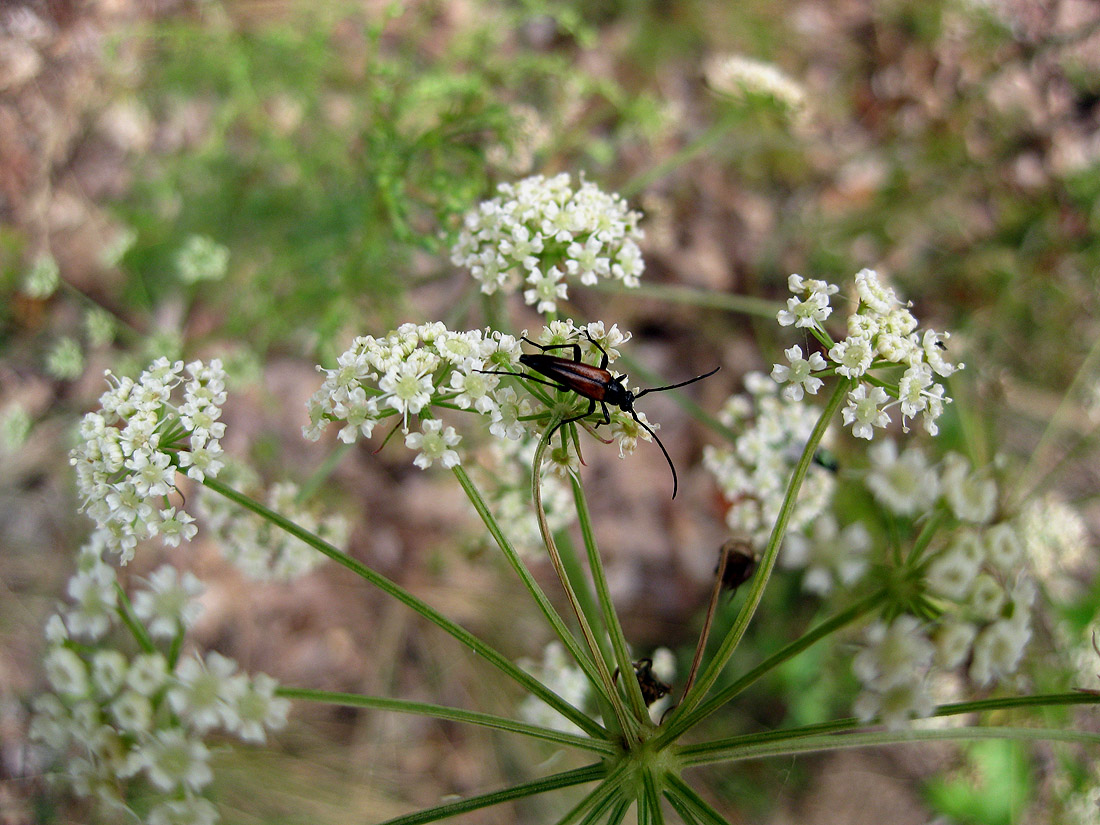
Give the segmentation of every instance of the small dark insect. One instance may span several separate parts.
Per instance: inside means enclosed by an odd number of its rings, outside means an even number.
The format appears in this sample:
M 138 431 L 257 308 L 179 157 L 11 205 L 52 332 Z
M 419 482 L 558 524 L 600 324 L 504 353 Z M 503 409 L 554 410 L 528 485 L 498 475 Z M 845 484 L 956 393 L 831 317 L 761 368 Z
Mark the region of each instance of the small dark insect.
M 535 381 L 559 390 L 571 391 L 590 401 L 586 411 L 561 421 L 555 428 L 586 418 L 594 412 L 598 402 L 601 407 L 604 419 L 595 425 L 610 424 L 610 415 L 607 404 L 611 404 L 630 414 L 634 420 L 650 434 L 659 446 L 671 469 L 674 482 L 673 499 L 678 489 L 677 474 L 671 458 L 654 430 L 640 420 L 634 409 L 634 402 L 648 393 L 674 389 L 702 380 L 717 372 L 720 367 L 689 380 L 665 386 L 644 389 L 634 394 L 623 383 L 624 375 L 616 376 L 606 369 L 609 359 L 606 350 L 585 330 L 584 335 L 602 354 L 599 367 L 581 362 L 581 352 L 579 343 L 551 345 L 541 345 L 523 336 L 524 341 L 541 350 L 539 354 L 522 354 L 519 359 L 520 363 L 551 380 L 537 378 L 528 373 L 501 371 L 478 371 L 490 374 L 513 375 Z M 544 354 L 550 349 L 572 349 L 572 359 Z
M 645 705 L 648 707 L 666 695 L 671 691 L 671 686 L 658 678 L 652 671 L 653 664 L 652 659 L 647 657 L 638 660 L 632 663 Z M 617 682 L 619 671 L 616 667 L 613 679 Z
M 740 585 L 748 581 L 753 575 L 757 566 L 757 559 L 749 542 L 741 539 L 730 539 L 721 546 L 719 562 L 715 572 L 721 571 L 721 587 L 732 595 Z M 723 567 L 723 558 L 725 562 Z

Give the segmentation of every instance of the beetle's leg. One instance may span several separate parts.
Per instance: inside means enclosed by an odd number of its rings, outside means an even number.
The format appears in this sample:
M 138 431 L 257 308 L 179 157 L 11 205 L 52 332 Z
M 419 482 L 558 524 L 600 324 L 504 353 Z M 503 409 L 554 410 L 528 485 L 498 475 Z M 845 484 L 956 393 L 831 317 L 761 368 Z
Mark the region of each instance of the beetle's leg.
M 504 375 L 520 377 L 563 391 L 569 390 L 562 385 L 527 373 L 506 371 L 497 371 L 475 370 L 473 371 L 483 374 Z
M 577 363 L 581 363 L 580 350 L 579 345 L 575 343 L 571 344 L 545 345 L 539 344 L 522 335 L 521 339 L 544 352 L 555 349 L 573 349 L 573 361 Z
M 602 356 L 600 366 L 601 369 L 606 369 L 609 359 L 607 352 L 590 334 L 586 328 L 584 332 L 585 337 L 600 351 Z
M 562 420 L 555 429 L 559 428 L 566 424 L 575 422 L 590 416 L 595 410 L 596 401 L 589 398 L 589 404 L 588 408 L 584 413 L 568 418 Z
M 611 419 L 608 407 L 606 403 L 601 401 L 602 412 L 605 420 L 599 421 L 595 424 L 595 428 L 601 425 L 610 425 Z

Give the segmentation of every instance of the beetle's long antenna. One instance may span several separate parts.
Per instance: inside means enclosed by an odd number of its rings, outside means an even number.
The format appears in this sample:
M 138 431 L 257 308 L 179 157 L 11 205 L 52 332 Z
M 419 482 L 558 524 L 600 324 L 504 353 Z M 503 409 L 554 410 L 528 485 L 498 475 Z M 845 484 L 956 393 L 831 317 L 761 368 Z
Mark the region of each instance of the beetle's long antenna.
M 648 393 L 656 391 L 662 391 L 680 387 L 702 380 L 714 374 L 720 370 L 720 365 L 707 373 L 685 381 L 670 385 L 644 389 L 634 394 L 635 400 L 643 396 Z
M 674 483 L 674 488 L 672 498 L 674 499 L 676 495 L 678 487 L 678 483 L 677 474 L 672 460 L 663 444 L 653 429 L 639 418 L 636 412 L 631 409 L 631 414 L 635 421 L 647 431 L 654 439 L 662 451 L 669 465 L 672 472 Z

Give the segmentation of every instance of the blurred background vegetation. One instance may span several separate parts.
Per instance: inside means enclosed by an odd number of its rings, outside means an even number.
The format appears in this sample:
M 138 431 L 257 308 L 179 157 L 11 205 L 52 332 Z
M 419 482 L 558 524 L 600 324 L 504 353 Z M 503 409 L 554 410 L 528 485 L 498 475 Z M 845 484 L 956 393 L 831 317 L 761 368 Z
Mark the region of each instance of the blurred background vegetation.
M 889 276 L 929 326 L 953 331 L 951 348 L 969 367 L 954 379 L 945 442 L 980 463 L 1014 455 L 1083 514 L 1096 547 L 1098 476 L 1094 437 L 1100 410 L 1100 7 L 1085 0 L 789 0 L 376 2 L 31 0 L 0 6 L 0 461 L 0 743 L 0 812 L 4 821 L 81 821 L 83 809 L 20 774 L 27 697 L 40 685 L 41 624 L 56 602 L 87 524 L 77 513 L 66 458 L 76 420 L 103 390 L 102 370 L 130 371 L 156 356 L 225 358 L 233 378 L 227 447 L 247 456 L 267 479 L 315 480 L 318 499 L 355 520 L 350 551 L 517 657 L 538 657 L 547 638 L 447 476 L 421 473 L 396 446 L 374 454 L 380 439 L 328 462 L 335 445 L 303 443 L 304 401 L 354 334 L 381 335 L 402 321 L 442 320 L 451 327 L 533 328 L 538 320 L 498 295 L 486 297 L 447 260 L 461 214 L 504 181 L 567 170 L 622 194 L 646 215 L 646 287 L 637 293 L 572 291 L 570 314 L 634 330 L 633 354 L 660 375 L 699 374 L 719 358 L 726 368 L 695 396 L 714 411 L 750 369 L 768 369 L 786 345 L 770 313 L 741 298 L 783 300 L 790 272 L 843 283 L 865 265 Z M 289 684 L 390 695 L 510 713 L 517 701 L 451 642 L 327 567 L 291 585 L 249 585 L 223 563 L 201 540 L 169 557 L 197 571 L 210 586 L 197 639 Z M 487 732 L 376 714 L 301 708 L 269 751 L 232 751 L 219 759 L 217 792 L 226 822 L 347 822 L 350 810 L 379 819 L 446 796 L 495 788 L 561 756 Z M 1061 822 L 1059 800 L 1086 777 L 1086 766 L 1068 749 L 988 744 L 754 763 L 706 771 L 706 796 L 735 822 Z M 723 504 L 696 461 L 710 434 L 669 401 L 652 404 L 681 472 L 682 496 L 669 505 L 661 454 L 635 455 L 628 466 L 589 454 L 593 509 L 629 636 L 641 652 L 668 645 L 687 667 L 723 531 Z M 812 650 L 730 708 L 720 723 L 733 732 L 847 715 L 853 684 L 842 646 Z M 1030 686 L 1064 690 L 1066 675 L 1052 668 L 1057 627 L 1084 628 L 1100 607 L 1093 552 L 1067 566 Z M 806 106 L 793 113 L 771 99 L 720 95 L 703 78 L 708 61 L 731 53 L 771 62 L 805 89 Z M 777 575 L 747 642 L 745 662 L 794 638 L 819 610 L 794 577 Z M 554 812 L 526 804 L 463 821 L 548 822 Z M 56 267 L 60 288 L 36 291 L 27 284 Z M 139 558 L 124 574 L 139 577 L 156 563 Z

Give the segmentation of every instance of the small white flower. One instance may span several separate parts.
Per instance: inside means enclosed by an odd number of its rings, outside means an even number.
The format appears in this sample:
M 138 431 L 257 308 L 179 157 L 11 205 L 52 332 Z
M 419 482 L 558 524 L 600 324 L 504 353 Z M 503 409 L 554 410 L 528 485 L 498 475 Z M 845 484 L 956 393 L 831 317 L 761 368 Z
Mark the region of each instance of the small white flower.
M 929 463 L 923 451 L 918 446 L 909 447 L 899 457 L 896 443 L 889 438 L 875 444 L 868 451 L 872 466 L 866 477 L 866 485 L 876 499 L 897 514 L 909 516 L 926 513 L 939 495 L 940 482 L 935 470 Z
M 132 661 L 126 677 L 126 684 L 136 693 L 149 698 L 160 689 L 168 679 L 167 661 L 161 653 L 146 653 L 138 656 Z
M 499 377 L 475 371 L 468 372 L 456 371 L 451 374 L 451 387 L 460 393 L 454 398 L 454 403 L 463 409 L 473 408 L 483 414 L 492 414 L 496 407 L 492 394 L 499 383 Z
M 285 726 L 290 706 L 289 700 L 274 695 L 278 683 L 271 677 L 263 673 L 252 676 L 247 685 L 236 697 L 237 722 L 236 731 L 241 738 L 247 741 L 262 743 L 266 741 L 266 730 L 280 729 Z
M 1025 648 L 1031 636 L 1031 630 L 1027 623 L 1013 619 L 1003 619 L 988 626 L 978 635 L 973 646 L 973 659 L 969 672 L 970 678 L 977 684 L 983 687 L 1004 676 L 1012 673 L 1017 669 Z
M 931 562 L 926 573 L 926 580 L 931 590 L 945 597 L 962 601 L 970 591 L 971 586 L 979 571 L 980 557 L 976 559 L 967 552 L 968 539 L 962 536 L 962 540 L 948 547 Z
M 450 425 L 444 430 L 442 421 L 434 419 L 422 421 L 421 432 L 408 434 L 405 440 L 406 446 L 419 452 L 413 463 L 422 469 L 427 469 L 438 459 L 445 469 L 450 469 L 460 464 L 460 455 L 453 448 L 461 442 L 461 438 Z
M 882 316 L 888 315 L 894 310 L 902 305 L 893 289 L 884 285 L 880 279 L 876 271 L 865 268 L 855 275 L 856 288 L 861 302 L 874 312 Z
M 79 343 L 71 337 L 63 336 L 57 340 L 46 356 L 46 370 L 51 376 L 60 380 L 74 380 L 80 377 L 84 369 L 84 355 Z
M 228 270 L 229 249 L 207 237 L 198 235 L 190 235 L 176 256 L 177 271 L 181 282 L 192 284 L 205 280 L 222 280 Z
M 1002 523 L 989 527 L 984 533 L 984 541 L 986 552 L 986 557 L 993 566 L 1004 573 L 1013 573 L 1018 567 L 1023 557 L 1023 545 L 1018 530 L 1015 525 L 1008 523 Z
M 1002 586 L 988 573 L 982 572 L 974 580 L 968 598 L 970 606 L 976 616 L 988 621 L 994 620 L 999 616 L 1006 601 L 1006 594 Z
M 973 624 L 956 620 L 941 625 L 934 634 L 934 640 L 936 647 L 936 664 L 942 668 L 949 670 L 956 668 L 965 661 L 970 654 L 977 630 Z
M 932 330 L 926 330 L 921 340 L 925 361 L 937 375 L 947 377 L 966 366 L 961 363 L 956 365 L 949 362 L 943 357 L 946 342 L 950 337 L 950 332 L 938 333 Z
M 829 357 L 836 365 L 836 373 L 849 378 L 855 378 L 864 374 L 872 364 L 874 352 L 870 339 L 849 337 L 835 344 L 829 351 Z
M 842 411 L 843 420 L 846 425 L 851 425 L 854 437 L 872 440 L 874 427 L 885 427 L 890 421 L 888 414 L 881 408 L 889 399 L 885 391 L 880 387 L 874 387 L 868 391 L 867 385 L 862 383 L 848 394 L 848 404 Z
M 781 551 L 781 561 L 786 568 L 804 569 L 803 590 L 824 597 L 839 585 L 848 586 L 856 582 L 868 568 L 867 555 L 872 545 L 871 535 L 865 526 L 857 522 L 840 530 L 834 518 L 826 512 L 813 520 L 808 534 L 789 533 Z
M 73 636 L 99 640 L 109 629 L 117 617 L 117 592 L 115 588 L 116 579 L 113 570 L 106 564 L 100 563 L 86 572 L 78 572 L 71 577 L 67 586 L 67 593 L 75 603 L 74 607 L 65 614 L 65 625 Z
M 44 661 L 44 667 L 47 679 L 57 693 L 66 696 L 81 696 L 87 693 L 89 685 L 87 668 L 84 662 L 75 652 L 65 647 L 56 647 L 49 652 Z
M 853 661 L 853 670 L 862 683 L 876 691 L 884 691 L 900 685 L 912 682 L 917 674 L 924 672 L 931 663 L 935 649 L 924 633 L 918 620 L 913 616 L 903 613 L 888 626 L 880 622 L 873 625 L 866 631 L 866 646 L 858 653 Z
M 497 407 L 493 414 L 493 418 L 490 427 L 491 434 L 499 438 L 506 438 L 512 440 L 519 440 L 527 430 L 521 418 L 531 414 L 531 406 L 526 398 L 520 398 L 514 389 L 507 387 L 497 392 Z
M 186 629 L 192 626 L 203 610 L 197 599 L 205 589 L 198 578 L 188 571 L 180 576 L 172 565 L 163 565 L 151 574 L 149 581 L 149 589 L 138 591 L 132 600 L 135 614 L 146 623 L 150 635 L 159 638 L 173 638 L 181 628 Z
M 151 730 L 153 717 L 152 705 L 148 697 L 133 690 L 126 690 L 111 703 L 109 710 L 111 716 L 121 731 L 129 733 L 146 733 Z
M 929 717 L 935 709 L 935 703 L 931 697 L 926 679 L 914 678 L 908 681 L 893 685 L 881 692 L 870 690 L 862 692 L 855 703 L 854 712 L 861 721 L 869 722 L 877 717 L 890 731 L 904 728 L 910 719 Z
M 994 481 L 973 471 L 968 461 L 957 453 L 952 453 L 944 458 L 944 470 L 942 474 L 944 495 L 956 516 L 961 520 L 979 524 L 986 524 L 993 518 L 997 504 L 997 487 Z
M 557 311 L 557 301 L 566 299 L 568 293 L 567 286 L 563 280 L 564 274 L 556 267 L 550 267 L 543 274 L 536 270 L 531 272 L 525 280 L 532 286 L 524 292 L 524 299 L 527 304 L 536 305 L 536 311 L 550 313 Z
M 789 362 L 789 366 L 775 364 L 770 376 L 778 383 L 791 383 L 783 391 L 784 397 L 796 402 L 803 398 L 803 393 L 816 394 L 823 384 L 822 380 L 813 376 L 813 372 L 825 369 L 827 365 L 821 354 L 817 352 L 812 353 L 808 359 L 803 358 L 801 348 L 796 345 L 784 351 Z
M 231 730 L 239 723 L 235 702 L 243 686 L 235 677 L 237 666 L 236 662 L 215 652 L 209 652 L 204 662 L 192 657 L 186 658 L 177 666 L 175 673 L 176 683 L 167 693 L 169 704 L 193 729 L 201 733 L 219 725 Z
M 180 728 L 158 731 L 138 752 L 141 766 L 152 783 L 165 792 L 184 787 L 198 792 L 212 781 L 213 775 L 208 763 L 210 755 L 205 745 L 200 740 L 188 738 Z
M 613 413 L 611 417 L 611 435 L 618 445 L 620 459 L 629 454 L 633 454 L 636 449 L 638 440 L 652 441 L 651 434 L 645 429 L 645 425 L 652 429 L 659 428 L 659 424 L 650 423 L 643 412 L 635 411 L 638 418 L 637 420 L 623 412 Z
M 36 258 L 25 277 L 22 289 L 27 296 L 40 300 L 50 297 L 57 289 L 60 284 L 60 269 L 55 259 L 50 253 L 43 253 Z
M 97 693 L 103 697 L 113 697 L 122 686 L 126 678 L 128 669 L 128 662 L 123 654 L 117 650 L 107 649 L 100 649 L 93 654 L 91 666 L 91 681 Z
M 386 394 L 385 401 L 386 405 L 398 411 L 404 418 L 404 426 L 407 432 L 409 414 L 417 414 L 430 402 L 433 388 L 431 371 L 425 371 L 418 363 L 407 362 L 399 365 L 379 379 L 379 388 Z

